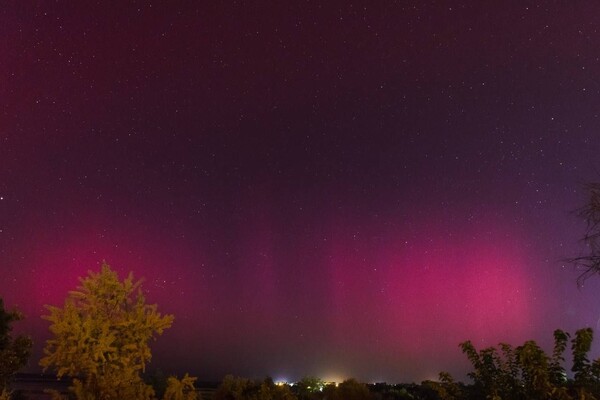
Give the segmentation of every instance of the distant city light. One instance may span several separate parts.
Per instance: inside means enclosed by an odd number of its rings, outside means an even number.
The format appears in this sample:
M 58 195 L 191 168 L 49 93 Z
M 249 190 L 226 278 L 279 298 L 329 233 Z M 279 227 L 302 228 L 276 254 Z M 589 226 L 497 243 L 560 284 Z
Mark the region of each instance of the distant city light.
M 326 385 L 333 384 L 336 386 L 337 386 L 346 379 L 340 376 L 342 375 L 330 375 L 323 378 L 323 381 Z

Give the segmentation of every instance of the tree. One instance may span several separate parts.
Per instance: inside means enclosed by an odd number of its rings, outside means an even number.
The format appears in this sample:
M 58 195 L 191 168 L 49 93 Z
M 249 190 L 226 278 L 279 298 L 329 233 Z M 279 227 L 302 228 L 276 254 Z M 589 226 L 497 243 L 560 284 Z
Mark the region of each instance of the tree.
M 336 398 L 340 400 L 368 400 L 372 397 L 370 392 L 366 385 L 362 383 L 359 383 L 355 378 L 351 378 L 343 381 L 337 388 L 337 395 L 334 399 Z
M 307 376 L 303 378 L 294 386 L 298 399 L 303 400 L 313 400 L 322 398 L 322 391 L 326 384 L 320 379 L 315 377 Z
M 588 195 L 588 199 L 585 205 L 578 211 L 578 215 L 584 219 L 587 224 L 587 229 L 582 240 L 587 250 L 580 256 L 569 259 L 577 268 L 581 268 L 583 271 L 578 278 L 578 284 L 581 285 L 586 279 L 595 274 L 600 273 L 600 183 L 592 183 L 585 185 Z
M 239 377 L 235 377 L 232 375 L 226 375 L 215 393 L 214 398 L 216 400 L 242 400 L 248 398 L 249 393 L 258 391 L 252 381 L 248 379 Z
M 272 377 L 266 377 L 260 386 L 259 396 L 259 400 L 297 400 L 296 396 L 292 393 L 288 384 L 274 384 Z
M 0 298 L 0 394 L 0 398 L 8 398 L 8 386 L 11 376 L 26 364 L 31 352 L 32 342 L 30 338 L 21 334 L 14 339 L 11 334 L 13 323 L 23 319 L 23 315 L 17 311 L 5 311 L 3 299 Z
M 198 396 L 195 390 L 194 383 L 197 378 L 191 377 L 186 373 L 185 376 L 180 380 L 174 376 L 170 376 L 167 381 L 167 387 L 164 396 L 164 400 L 196 400 Z
M 55 369 L 59 378 L 65 375 L 73 377 L 73 386 L 69 389 L 81 400 L 151 399 L 154 395 L 153 389 L 142 380 L 141 375 L 152 356 L 148 342 L 171 326 L 174 318 L 172 315 L 161 315 L 157 310 L 156 305 L 147 305 L 141 290 L 141 281 L 134 281 L 132 273 L 123 282 L 107 263 L 103 263 L 100 273 L 89 272 L 88 276 L 80 279 L 80 286 L 74 291 L 69 292 L 63 308 L 47 306 L 49 314 L 42 317 L 51 323 L 50 330 L 54 337 L 47 341 L 44 350 L 45 355 L 39 363 L 45 370 L 51 367 Z M 184 386 L 188 386 L 189 380 L 184 379 Z
M 425 381 L 422 386 L 428 387 L 433 389 L 438 395 L 441 400 L 459 400 L 465 398 L 465 397 L 459 383 L 457 383 L 449 373 L 445 372 L 439 372 L 439 382 L 431 381 Z
M 239 377 L 235 377 L 231 375 L 226 375 L 221 384 L 218 388 L 214 396 L 214 400 L 298 400 L 290 390 L 289 385 L 276 385 L 271 378 L 268 377 L 262 382 Z
M 571 335 L 561 330 L 555 330 L 554 335 L 554 347 L 551 357 L 533 341 L 528 341 L 514 349 L 506 344 L 501 344 L 499 352 L 494 346 L 477 351 L 470 341 L 465 342 L 460 345 L 475 370 L 467 375 L 473 379 L 473 385 L 462 390 L 447 373 L 440 374 L 440 382 L 431 385 L 443 400 L 455 400 L 460 398 L 477 399 L 549 400 L 600 399 L 600 359 L 592 362 L 587 358 L 593 339 L 593 332 L 591 328 L 585 328 L 577 331 L 571 343 L 573 365 L 571 369 L 574 375 L 572 380 L 568 380 L 563 365 L 564 359 L 563 355 Z

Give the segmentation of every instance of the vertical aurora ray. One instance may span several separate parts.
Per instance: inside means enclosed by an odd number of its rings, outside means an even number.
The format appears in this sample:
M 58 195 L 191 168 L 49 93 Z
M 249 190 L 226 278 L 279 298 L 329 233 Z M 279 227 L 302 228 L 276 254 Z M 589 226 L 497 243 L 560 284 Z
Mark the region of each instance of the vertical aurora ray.
M 540 290 L 518 246 L 521 233 L 514 227 L 504 227 L 500 224 L 465 224 L 461 226 L 449 226 L 440 218 L 433 224 L 423 224 L 422 229 L 387 230 L 382 227 L 364 229 L 362 233 L 352 233 L 361 230 L 357 225 L 337 223 L 337 233 L 331 247 L 330 266 L 331 294 L 333 301 L 331 318 L 335 342 L 340 348 L 340 355 L 350 347 L 365 362 L 370 359 L 418 360 L 424 357 L 429 360 L 436 360 L 441 364 L 455 356 L 458 343 L 470 339 L 479 346 L 494 345 L 501 341 L 516 343 L 534 336 L 543 311 L 531 298 Z M 396 374 L 416 374 L 414 364 L 411 371 L 396 368 Z M 428 369 L 419 372 L 423 378 L 428 374 Z

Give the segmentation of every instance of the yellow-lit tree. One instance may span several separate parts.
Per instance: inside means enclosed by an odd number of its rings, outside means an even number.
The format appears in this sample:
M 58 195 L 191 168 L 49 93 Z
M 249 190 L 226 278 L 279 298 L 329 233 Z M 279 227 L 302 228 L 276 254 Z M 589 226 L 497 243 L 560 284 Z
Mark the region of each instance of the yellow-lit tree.
M 197 400 L 198 396 L 195 390 L 194 383 L 197 378 L 191 377 L 186 373 L 185 376 L 180 380 L 173 376 L 169 377 L 167 383 L 167 387 L 164 396 L 164 400 Z
M 134 281 L 131 273 L 123 282 L 107 263 L 103 263 L 100 273 L 89 272 L 88 276 L 80 279 L 80 286 L 74 291 L 70 291 L 63 307 L 47 306 L 49 314 L 42 317 L 51 322 L 50 329 L 53 337 L 47 341 L 44 351 L 45 355 L 39 363 L 46 369 L 51 367 L 55 369 L 59 378 L 66 375 L 73 378 L 73 385 L 71 389 L 79 400 L 91 400 L 150 399 L 154 397 L 154 390 L 142 380 L 141 375 L 152 356 L 148 342 L 171 326 L 174 318 L 172 315 L 161 315 L 157 310 L 156 305 L 147 305 L 140 287 L 142 281 Z

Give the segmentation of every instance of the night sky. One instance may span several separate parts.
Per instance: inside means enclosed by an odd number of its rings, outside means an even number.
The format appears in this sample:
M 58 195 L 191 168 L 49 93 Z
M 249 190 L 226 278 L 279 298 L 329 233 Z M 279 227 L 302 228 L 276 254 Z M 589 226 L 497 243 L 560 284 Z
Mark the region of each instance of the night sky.
M 457 344 L 470 338 L 477 347 L 534 339 L 548 347 L 556 327 L 571 331 L 586 326 L 600 329 L 600 276 L 577 288 L 578 271 L 562 260 L 580 254 L 585 223 L 572 213 L 585 202 L 584 183 L 600 178 L 600 3 L 591 0 L 562 2 L 516 1 L 350 3 L 346 1 L 250 2 L 117 2 L 95 5 L 90 2 L 9 1 L 0 6 L 0 292 L 8 307 L 17 306 L 28 317 L 16 330 L 31 334 L 37 344 L 28 370 L 37 371 L 43 343 L 49 336 L 43 304 L 60 305 L 82 276 L 105 260 L 123 276 L 130 271 L 144 279 L 148 300 L 176 317 L 172 328 L 156 341 L 151 369 L 194 373 L 202 380 L 220 379 L 226 374 L 294 380 L 310 374 L 333 380 L 353 376 L 363 381 L 418 382 L 445 370 L 464 378 L 468 365 Z

